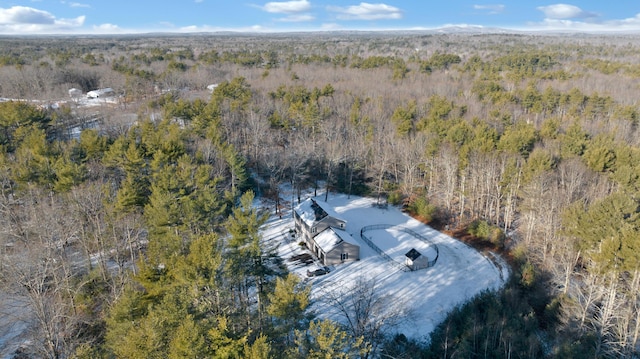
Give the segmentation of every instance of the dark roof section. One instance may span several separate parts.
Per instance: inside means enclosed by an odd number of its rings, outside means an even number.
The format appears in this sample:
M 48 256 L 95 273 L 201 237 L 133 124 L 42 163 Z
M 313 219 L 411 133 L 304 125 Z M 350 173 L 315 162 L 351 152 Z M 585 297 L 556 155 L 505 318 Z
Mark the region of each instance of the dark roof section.
M 313 209 L 315 217 L 315 221 L 318 221 L 328 216 L 328 214 L 315 200 L 311 199 L 312 201 L 311 208 Z
M 422 253 L 418 252 L 415 248 L 413 248 L 404 255 L 413 261 L 422 255 L 420 254 Z

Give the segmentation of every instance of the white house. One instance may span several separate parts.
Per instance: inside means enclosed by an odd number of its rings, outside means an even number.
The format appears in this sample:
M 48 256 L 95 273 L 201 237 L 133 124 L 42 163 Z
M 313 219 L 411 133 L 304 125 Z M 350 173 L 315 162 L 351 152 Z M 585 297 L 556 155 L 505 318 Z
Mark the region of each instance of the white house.
M 346 221 L 340 218 L 336 212 L 327 203 L 311 199 L 307 199 L 294 208 L 294 214 L 296 231 L 315 256 L 325 265 L 337 264 L 342 262 L 359 260 L 359 247 L 354 239 L 344 230 L 346 226 Z
M 104 89 L 99 89 L 87 92 L 87 98 L 101 98 L 114 97 L 115 95 L 115 91 L 111 88 L 102 88 Z

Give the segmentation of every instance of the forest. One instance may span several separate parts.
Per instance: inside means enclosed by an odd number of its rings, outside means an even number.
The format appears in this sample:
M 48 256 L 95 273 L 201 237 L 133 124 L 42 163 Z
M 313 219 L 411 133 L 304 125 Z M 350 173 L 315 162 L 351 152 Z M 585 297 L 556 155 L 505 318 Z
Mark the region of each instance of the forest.
M 496 34 L 395 32 L 330 32 L 290 34 L 229 34 L 43 37 L 1 37 L 0 51 L 0 355 L 9 358 L 637 358 L 640 354 L 640 119 L 640 39 L 629 35 Z M 379 198 L 483 251 L 496 252 L 509 263 L 511 276 L 502 290 L 485 292 L 453 310 L 423 342 L 383 331 L 375 325 L 374 288 L 362 288 L 350 309 L 360 321 L 352 325 L 318 318 L 310 308 L 310 287 L 303 279 L 289 273 L 283 260 L 261 238 L 260 229 L 270 216 L 286 213 L 295 199 L 281 196 L 284 184 L 299 194 L 306 189 Z M 84 92 L 111 87 L 117 96 L 88 106 L 84 98 L 70 97 L 70 88 Z M 270 204 L 267 209 L 254 206 L 257 197 Z

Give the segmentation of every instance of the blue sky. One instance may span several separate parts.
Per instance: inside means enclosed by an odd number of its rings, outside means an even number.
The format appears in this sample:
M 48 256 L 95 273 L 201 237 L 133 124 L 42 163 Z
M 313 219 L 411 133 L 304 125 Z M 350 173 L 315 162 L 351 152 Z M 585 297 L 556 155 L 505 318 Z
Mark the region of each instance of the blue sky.
M 396 30 L 429 29 L 452 25 L 469 25 L 524 30 L 623 31 L 640 31 L 640 0 L 586 0 L 561 3 L 524 0 L 499 1 L 463 0 L 388 0 L 367 2 L 338 0 L 303 0 L 281 1 L 239 0 L 176 0 L 172 1 L 108 0 L 42 0 L 8 1 L 0 0 L 0 34 L 116 34 L 121 33 L 239 31 L 271 32 L 333 30 Z

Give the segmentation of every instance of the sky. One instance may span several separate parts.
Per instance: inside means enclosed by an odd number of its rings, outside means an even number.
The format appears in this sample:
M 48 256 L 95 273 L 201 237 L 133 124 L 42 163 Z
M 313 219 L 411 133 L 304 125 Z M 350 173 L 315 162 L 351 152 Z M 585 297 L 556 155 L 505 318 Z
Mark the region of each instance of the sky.
M 558 30 L 586 32 L 617 31 L 640 31 L 640 0 L 583 0 L 564 3 L 524 0 L 497 1 L 467 0 L 390 0 L 363 2 L 356 0 L 304 0 L 282 1 L 240 0 L 107 0 L 39 0 L 9 1 L 0 0 L 0 34 L 13 35 L 56 34 L 128 34 L 158 32 L 182 33 L 227 31 L 248 32 L 272 32 L 350 30 L 377 31 L 400 30 L 427 30 L 450 26 L 498 28 L 529 31 Z

